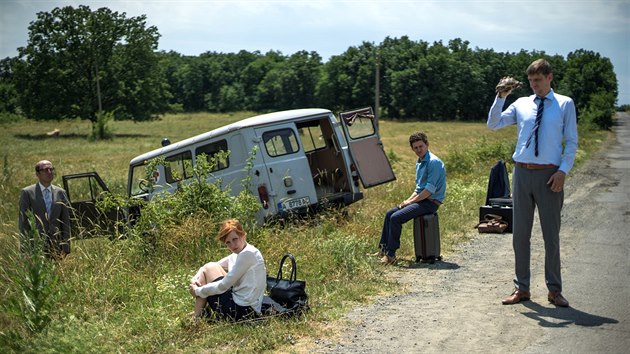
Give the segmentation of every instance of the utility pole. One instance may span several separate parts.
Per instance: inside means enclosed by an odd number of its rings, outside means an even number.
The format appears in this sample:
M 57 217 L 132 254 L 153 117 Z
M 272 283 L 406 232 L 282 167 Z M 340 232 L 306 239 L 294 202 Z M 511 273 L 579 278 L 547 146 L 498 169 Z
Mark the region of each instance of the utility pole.
M 376 63 L 375 68 L 375 104 L 374 119 L 376 132 L 378 132 L 378 119 L 380 103 L 380 58 L 378 48 L 376 51 L 375 59 Z
M 98 114 L 100 118 L 102 114 L 102 105 L 100 88 L 99 77 L 98 63 L 95 60 L 95 64 L 96 84 L 97 96 L 98 106 Z

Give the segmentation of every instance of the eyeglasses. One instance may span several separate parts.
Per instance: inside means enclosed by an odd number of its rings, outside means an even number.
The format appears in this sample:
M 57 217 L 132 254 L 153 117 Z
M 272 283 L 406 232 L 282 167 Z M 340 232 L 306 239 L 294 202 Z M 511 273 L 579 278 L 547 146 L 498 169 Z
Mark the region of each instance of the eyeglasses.
M 44 168 L 41 168 L 36 170 L 37 172 L 46 171 L 50 173 L 52 173 L 56 170 L 55 169 L 54 167 L 48 167 Z

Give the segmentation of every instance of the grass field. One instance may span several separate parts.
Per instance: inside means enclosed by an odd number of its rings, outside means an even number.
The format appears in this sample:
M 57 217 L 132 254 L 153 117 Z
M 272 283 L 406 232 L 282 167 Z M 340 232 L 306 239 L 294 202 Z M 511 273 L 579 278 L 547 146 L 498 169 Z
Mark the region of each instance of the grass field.
M 201 264 L 225 256 L 226 250 L 214 242 L 208 242 L 206 257 L 197 260 L 186 247 L 200 238 L 212 240 L 216 220 L 189 218 L 172 230 L 158 251 L 149 256 L 138 251 L 138 240 L 110 241 L 104 238 L 74 241 L 72 254 L 53 269 L 59 280 L 48 300 L 53 302 L 49 315 L 51 321 L 44 332 L 30 333 L 24 329 L 23 319 L 10 311 L 10 299 L 20 298 L 7 275 L 15 266 L 12 261 L 17 257 L 17 204 L 20 188 L 36 182 L 32 166 L 45 157 L 53 162 L 57 171 L 56 185 L 61 183 L 60 175 L 97 170 L 115 194 L 125 194 L 128 161 L 135 156 L 158 147 L 162 138 L 167 137 L 174 142 L 252 115 L 247 113 L 228 115 L 201 114 L 168 115 L 159 121 L 140 123 L 112 122 L 114 139 L 89 143 L 90 123 L 82 121 L 40 122 L 22 121 L 1 126 L 0 143 L 2 170 L 0 177 L 0 264 L 4 270 L 0 274 L 0 345 L 12 351 L 39 352 L 257 352 L 265 351 L 299 352 L 316 339 L 335 335 L 343 314 L 355 304 L 370 301 L 374 295 L 405 291 L 385 269 L 364 254 L 376 249 L 384 211 L 407 197 L 413 189 L 415 155 L 410 150 L 407 140 L 410 133 L 421 130 L 429 134 L 430 150 L 445 160 L 448 177 L 447 197 L 440 211 L 443 256 L 447 257 L 455 245 L 468 239 L 475 232 L 479 205 L 484 203 L 489 169 L 499 159 L 510 160 L 515 136 L 514 127 L 491 133 L 483 123 L 380 121 L 380 127 L 384 145 L 397 177 L 397 181 L 366 190 L 364 200 L 351 206 L 342 214 L 325 213 L 299 223 L 250 230 L 249 241 L 260 249 L 265 257 L 269 273 L 275 273 L 280 256 L 288 250 L 297 257 L 298 277 L 306 280 L 312 308 L 306 315 L 292 319 L 271 319 L 254 323 L 230 324 L 191 321 L 187 315 L 192 309 L 192 300 L 187 291 L 188 280 Z M 598 147 L 607 132 L 580 131 L 579 163 Z M 404 227 L 399 256 L 403 265 L 414 260 L 410 223 Z M 48 137 L 45 133 L 56 128 L 62 132 L 59 137 Z

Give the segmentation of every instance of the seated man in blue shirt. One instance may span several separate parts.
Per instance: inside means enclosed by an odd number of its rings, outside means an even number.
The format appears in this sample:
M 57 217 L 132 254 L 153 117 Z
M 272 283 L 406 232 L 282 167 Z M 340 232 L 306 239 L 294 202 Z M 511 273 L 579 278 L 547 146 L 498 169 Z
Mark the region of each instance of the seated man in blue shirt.
M 396 263 L 396 251 L 400 246 L 400 240 L 402 228 L 402 224 L 419 216 L 435 213 L 444 200 L 446 185 L 446 172 L 444 164 L 438 157 L 429 151 L 429 143 L 427 135 L 422 132 L 416 132 L 409 137 L 409 142 L 412 149 L 418 157 L 416 164 L 416 187 L 413 193 L 406 199 L 386 213 L 379 245 L 379 252 L 373 255 L 381 257 L 381 263 L 388 265 Z

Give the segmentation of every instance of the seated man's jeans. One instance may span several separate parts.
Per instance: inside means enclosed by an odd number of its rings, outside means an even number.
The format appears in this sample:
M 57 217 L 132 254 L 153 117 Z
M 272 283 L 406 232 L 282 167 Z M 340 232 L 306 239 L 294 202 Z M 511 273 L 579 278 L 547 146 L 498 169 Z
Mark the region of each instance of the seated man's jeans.
M 391 209 L 386 213 L 383 225 L 382 233 L 379 245 L 380 249 L 386 254 L 391 257 L 394 257 L 397 249 L 400 248 L 400 240 L 402 229 L 402 224 L 417 217 L 428 214 L 433 214 L 438 210 L 438 206 L 428 199 L 426 199 L 417 203 L 413 203 L 401 209 L 398 206 Z

